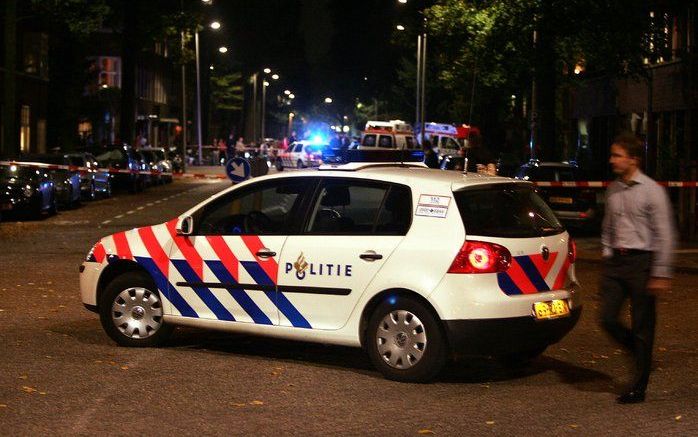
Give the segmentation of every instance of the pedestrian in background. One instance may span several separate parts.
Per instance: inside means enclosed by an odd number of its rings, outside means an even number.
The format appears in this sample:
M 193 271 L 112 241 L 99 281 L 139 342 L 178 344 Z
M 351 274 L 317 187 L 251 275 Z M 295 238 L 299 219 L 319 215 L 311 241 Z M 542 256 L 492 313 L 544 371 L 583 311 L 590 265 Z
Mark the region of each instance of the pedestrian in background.
M 674 219 L 670 202 L 665 190 L 640 170 L 643 146 L 634 134 L 622 134 L 615 138 L 610 150 L 610 163 L 617 179 L 608 186 L 606 197 L 606 209 L 603 221 L 601 242 L 603 250 L 604 264 L 600 287 L 600 295 L 602 304 L 601 321 L 604 330 L 618 342 L 633 353 L 635 360 L 635 373 L 630 387 L 616 399 L 620 403 L 636 403 L 644 401 L 651 368 L 656 313 L 655 304 L 657 296 L 669 290 L 671 285 L 673 253 L 675 237 Z M 631 328 L 626 327 L 618 318 L 624 301 L 629 298 L 631 310 Z
M 427 138 L 423 142 L 424 162 L 427 167 L 432 168 L 439 168 L 439 163 L 438 156 L 431 143 Z

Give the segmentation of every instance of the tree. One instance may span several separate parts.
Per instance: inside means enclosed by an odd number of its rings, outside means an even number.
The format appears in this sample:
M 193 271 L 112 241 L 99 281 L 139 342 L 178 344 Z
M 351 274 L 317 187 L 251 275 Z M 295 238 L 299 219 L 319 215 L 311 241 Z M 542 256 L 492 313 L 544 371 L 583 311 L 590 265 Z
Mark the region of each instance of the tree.
M 243 81 L 241 72 L 233 72 L 229 73 L 215 74 L 211 76 L 211 91 L 212 123 L 211 132 L 217 132 L 218 136 L 227 136 L 230 132 L 232 126 L 236 124 L 236 117 L 242 109 L 243 97 Z
M 560 146 L 556 124 L 556 108 L 560 87 L 579 79 L 574 73 L 575 67 L 587 69 L 587 74 L 644 75 L 642 60 L 646 53 L 644 36 L 649 26 L 648 5 L 644 2 L 624 0 L 441 0 L 426 10 L 429 32 L 428 75 L 433 81 L 428 112 L 443 117 L 448 115 L 447 108 L 458 108 L 460 113 L 471 104 L 469 95 L 475 79 L 476 102 L 475 122 L 491 124 L 490 132 L 503 132 L 505 126 L 524 125 L 516 120 L 523 117 L 522 97 L 530 103 L 532 79 L 537 78 L 537 94 L 541 145 L 547 157 L 559 158 Z M 402 83 L 404 88 L 415 87 L 410 83 Z M 441 103 L 434 105 L 435 94 Z M 537 38 L 536 44 L 532 41 L 535 30 Z M 518 135 L 519 144 L 525 135 Z

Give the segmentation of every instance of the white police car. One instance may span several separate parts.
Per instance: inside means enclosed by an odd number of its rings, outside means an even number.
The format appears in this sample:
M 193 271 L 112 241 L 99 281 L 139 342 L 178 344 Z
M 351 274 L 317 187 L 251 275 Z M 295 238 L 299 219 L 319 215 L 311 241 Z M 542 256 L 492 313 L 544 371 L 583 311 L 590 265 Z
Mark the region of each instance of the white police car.
M 89 253 L 81 268 L 80 282 L 83 304 L 99 313 L 104 330 L 121 346 L 151 346 L 164 342 L 176 324 L 365 348 L 374 364 L 387 378 L 403 381 L 427 381 L 438 373 L 447 358 L 456 352 L 519 359 L 532 358 L 563 337 L 576 323 L 582 310 L 574 291 L 575 247 L 568 234 L 529 183 L 504 178 L 427 169 L 421 164 L 354 163 L 289 174 L 277 174 L 247 181 L 221 192 L 167 223 L 125 231 L 101 239 Z

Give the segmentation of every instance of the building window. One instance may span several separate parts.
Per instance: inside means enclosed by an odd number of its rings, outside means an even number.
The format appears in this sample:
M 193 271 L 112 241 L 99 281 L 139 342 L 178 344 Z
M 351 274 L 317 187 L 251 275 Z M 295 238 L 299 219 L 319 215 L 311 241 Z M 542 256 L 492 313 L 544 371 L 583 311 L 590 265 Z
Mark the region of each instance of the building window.
M 39 76 L 43 78 L 48 78 L 48 35 L 41 33 L 35 33 L 31 32 L 23 35 L 22 44 L 22 68 L 25 73 Z
M 99 86 L 103 88 L 113 87 L 117 88 L 121 88 L 121 61 L 119 57 L 98 57 L 99 75 Z
M 31 129 L 30 125 L 31 117 L 31 113 L 30 106 L 26 105 L 21 105 L 20 124 L 20 151 L 25 153 L 30 151 Z

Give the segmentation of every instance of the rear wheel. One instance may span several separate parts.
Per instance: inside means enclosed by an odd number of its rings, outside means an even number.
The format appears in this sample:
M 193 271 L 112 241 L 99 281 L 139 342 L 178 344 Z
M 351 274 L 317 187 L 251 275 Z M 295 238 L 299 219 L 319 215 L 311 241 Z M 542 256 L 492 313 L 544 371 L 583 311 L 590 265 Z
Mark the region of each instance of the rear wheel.
M 50 215 L 54 215 L 58 213 L 58 200 L 56 191 L 54 189 L 51 194 L 50 207 L 49 205 L 48 214 Z
M 100 299 L 99 305 L 100 321 L 107 334 L 120 345 L 134 347 L 146 347 L 159 345 L 165 342 L 172 332 L 174 328 L 163 321 L 163 305 L 155 285 L 150 277 L 145 272 L 132 272 L 122 274 L 109 283 Z
M 426 382 L 434 378 L 441 371 L 446 359 L 446 345 L 442 331 L 436 318 L 424 305 L 409 297 L 396 297 L 385 301 L 378 306 L 369 320 L 365 342 L 368 353 L 375 367 L 388 379 L 406 382 Z
M 284 170 L 283 163 L 282 164 L 281 158 L 277 158 L 275 164 L 277 171 L 282 171 Z
M 299 159 L 297 162 L 297 168 L 300 169 L 305 168 L 305 166 L 302 161 L 302 160 Z

